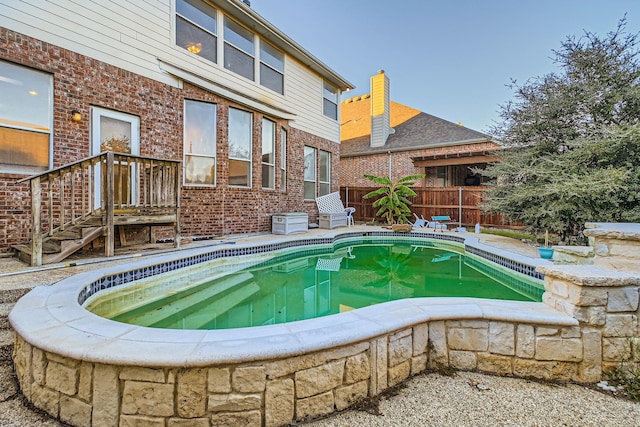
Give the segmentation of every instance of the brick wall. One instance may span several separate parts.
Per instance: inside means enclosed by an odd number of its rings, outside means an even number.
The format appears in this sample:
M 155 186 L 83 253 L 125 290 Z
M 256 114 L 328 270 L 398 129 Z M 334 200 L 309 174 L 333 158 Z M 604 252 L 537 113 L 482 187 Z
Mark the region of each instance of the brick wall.
M 0 27 L 0 59 L 53 74 L 54 93 L 53 166 L 57 167 L 90 156 L 90 107 L 95 106 L 140 116 L 140 155 L 169 159 L 182 160 L 183 152 L 182 128 L 184 99 L 191 99 L 212 102 L 218 104 L 217 187 L 183 187 L 182 192 L 182 235 L 187 236 L 209 236 L 253 232 L 270 231 L 270 213 L 288 211 L 304 211 L 309 213 L 311 222 L 317 218 L 317 210 L 314 202 L 303 202 L 303 146 L 308 145 L 331 152 L 334 171 L 338 171 L 340 145 L 290 127 L 286 120 L 276 120 L 276 190 L 261 190 L 261 138 L 263 114 L 253 111 L 253 189 L 228 188 L 228 166 L 227 121 L 229 107 L 243 107 L 197 87 L 186 84 L 182 90 Z M 17 180 L 26 176 L 0 173 L 0 252 L 8 252 L 11 244 L 28 242 L 30 230 L 30 201 L 28 183 L 16 184 Z M 288 183 L 286 192 L 280 191 L 280 129 L 286 129 L 288 133 Z M 70 120 L 70 113 L 74 108 L 84 116 L 78 124 Z M 337 176 L 333 183 L 334 190 L 338 189 Z
M 393 180 L 409 175 L 425 173 L 425 167 L 415 167 L 413 163 L 412 158 L 440 155 L 455 155 L 462 153 L 489 151 L 495 150 L 498 146 L 493 143 L 488 143 L 444 146 L 425 149 L 405 151 L 341 158 L 339 172 L 340 186 L 365 187 L 371 186 L 372 182 L 364 178 L 364 174 L 383 176 L 389 176 L 389 159 L 391 159 L 391 176 Z

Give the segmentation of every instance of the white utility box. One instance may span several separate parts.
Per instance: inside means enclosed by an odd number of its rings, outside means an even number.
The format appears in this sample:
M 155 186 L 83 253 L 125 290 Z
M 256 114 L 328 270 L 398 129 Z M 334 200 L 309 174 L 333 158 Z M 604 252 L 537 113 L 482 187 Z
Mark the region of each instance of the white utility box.
M 308 231 L 308 214 L 301 212 L 292 212 L 288 213 L 272 214 L 272 234 L 285 234 L 300 233 Z

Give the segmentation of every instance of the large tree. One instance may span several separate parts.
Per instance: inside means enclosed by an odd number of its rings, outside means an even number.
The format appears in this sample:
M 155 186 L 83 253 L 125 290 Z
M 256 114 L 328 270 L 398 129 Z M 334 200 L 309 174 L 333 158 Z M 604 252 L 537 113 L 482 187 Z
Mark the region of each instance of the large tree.
M 491 131 L 492 135 L 504 145 L 500 161 L 481 172 L 491 178 L 484 206 L 487 211 L 500 212 L 537 230 L 546 229 L 559 233 L 563 238 L 579 234 L 587 221 L 640 221 L 640 66 L 637 46 L 640 33 L 630 34 L 625 31 L 626 20 L 622 18 L 616 30 L 602 37 L 588 31 L 580 38 L 568 37 L 554 53 L 560 71 L 531 79 L 521 86 L 513 81 L 510 87 L 515 91 L 514 100 L 501 107 L 501 121 Z

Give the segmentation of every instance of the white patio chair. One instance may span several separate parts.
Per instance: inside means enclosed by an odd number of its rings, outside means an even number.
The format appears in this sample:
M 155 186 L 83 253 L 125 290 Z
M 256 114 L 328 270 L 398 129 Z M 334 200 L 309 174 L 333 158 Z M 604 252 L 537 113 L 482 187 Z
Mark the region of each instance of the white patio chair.
M 349 226 L 348 217 L 353 215 L 355 208 L 345 208 L 341 200 L 339 192 L 335 192 L 315 198 L 319 213 L 319 227 L 325 229 L 331 229 L 336 227 Z
M 413 213 L 416 219 L 414 223 L 408 222 L 414 227 L 418 227 L 416 228 L 422 227 L 426 227 L 428 223 L 424 218 L 420 218 L 417 214 Z

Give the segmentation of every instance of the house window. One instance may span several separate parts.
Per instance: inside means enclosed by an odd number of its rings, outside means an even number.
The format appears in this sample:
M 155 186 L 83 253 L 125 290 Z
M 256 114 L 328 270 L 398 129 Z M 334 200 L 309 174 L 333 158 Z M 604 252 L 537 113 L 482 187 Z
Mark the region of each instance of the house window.
M 243 27 L 231 20 L 225 17 L 224 22 L 224 67 L 234 72 L 251 80 L 254 80 L 254 58 L 255 54 L 254 43 L 254 35 Z
M 186 100 L 184 118 L 184 145 L 185 167 L 184 180 L 186 184 L 215 186 L 216 182 L 216 125 L 217 105 L 208 103 Z
M 51 132 L 53 109 L 52 75 L 6 62 L 0 60 L 0 170 L 4 172 L 27 173 L 39 172 L 49 169 L 51 164 L 52 150 Z
M 331 176 L 331 153 L 321 150 L 319 152 L 319 194 L 320 196 L 328 194 L 331 192 L 331 186 L 330 182 Z
M 217 62 L 217 13 L 216 9 L 201 1 L 197 0 L 176 0 L 176 45 L 181 47 L 212 62 Z
M 316 198 L 316 149 L 312 147 L 304 146 L 304 200 L 312 200 Z
M 279 51 L 264 41 L 261 41 L 260 46 L 260 84 L 278 93 L 283 94 L 284 92 L 284 55 Z
M 281 191 L 286 191 L 287 177 L 286 179 L 287 157 L 287 132 L 285 129 L 281 129 L 280 148 L 281 159 L 280 164 L 280 171 L 281 175 L 280 186 Z
M 237 187 L 246 187 L 250 188 L 252 186 L 251 177 L 252 146 L 252 121 L 253 117 L 251 113 L 233 108 L 229 108 L 229 130 L 228 134 L 229 142 L 229 185 Z
M 323 87 L 323 111 L 324 115 L 337 121 L 338 115 L 338 90 L 334 87 L 328 83 L 324 82 Z
M 263 189 L 275 189 L 275 132 L 276 126 L 274 122 L 267 119 L 263 119 L 262 124 L 262 185 Z
M 445 166 L 437 166 L 436 169 L 436 185 L 440 187 L 443 187 L 447 185 L 447 167 Z

